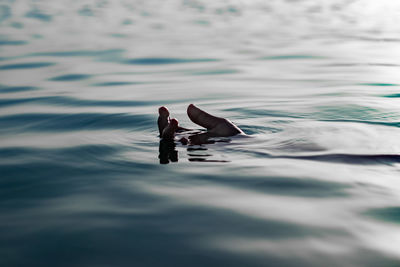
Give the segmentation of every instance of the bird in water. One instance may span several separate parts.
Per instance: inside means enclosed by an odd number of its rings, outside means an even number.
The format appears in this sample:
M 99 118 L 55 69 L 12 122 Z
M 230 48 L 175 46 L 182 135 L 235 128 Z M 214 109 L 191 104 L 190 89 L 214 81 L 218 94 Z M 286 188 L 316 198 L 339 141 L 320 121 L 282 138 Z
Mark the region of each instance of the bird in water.
M 187 114 L 191 121 L 207 129 L 207 133 L 202 133 L 201 135 L 206 135 L 206 139 L 209 137 L 226 137 L 233 136 L 239 134 L 244 134 L 244 132 L 238 127 L 229 120 L 224 118 L 215 116 L 208 113 L 204 111 L 192 104 L 190 104 L 187 109 Z M 163 106 L 159 108 L 158 126 L 160 137 L 165 140 L 173 140 L 177 131 L 188 130 L 179 126 L 178 120 L 169 118 L 170 113 L 166 107 Z

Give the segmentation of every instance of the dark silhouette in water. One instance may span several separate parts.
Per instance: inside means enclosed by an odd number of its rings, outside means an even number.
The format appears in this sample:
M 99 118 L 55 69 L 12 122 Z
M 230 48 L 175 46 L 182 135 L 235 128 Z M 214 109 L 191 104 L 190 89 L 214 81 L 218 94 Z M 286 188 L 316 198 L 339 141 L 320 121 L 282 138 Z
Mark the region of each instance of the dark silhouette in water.
M 173 140 L 176 132 L 177 132 L 179 127 L 178 125 L 178 121 L 175 119 L 170 119 L 169 122 L 162 131 L 162 132 L 161 136 L 163 140 Z
M 190 104 L 187 109 L 187 114 L 191 121 L 207 129 L 207 132 L 194 135 L 188 138 L 192 141 L 196 143 L 207 143 L 209 137 L 226 137 L 233 136 L 239 134 L 244 134 L 242 130 L 235 125 L 229 120 L 224 118 L 214 116 L 200 109 L 194 105 Z M 184 130 L 189 130 L 178 126 L 178 121 L 175 119 L 169 119 L 169 112 L 167 108 L 163 106 L 159 108 L 159 113 L 158 124 L 160 136 L 162 139 L 169 140 L 173 140 L 176 132 Z
M 167 108 L 163 106 L 164 107 L 160 107 L 158 111 L 159 113 L 158 122 L 157 120 L 158 126 L 160 137 L 162 137 L 162 133 L 166 126 L 168 125 L 169 121 L 169 112 Z
M 175 144 L 173 140 L 160 139 L 159 150 L 159 154 L 160 164 L 167 164 L 171 161 L 172 162 L 177 162 L 178 160 L 178 152 L 175 148 Z
M 224 118 L 214 116 L 198 108 L 194 104 L 190 104 L 187 109 L 187 113 L 191 121 L 207 129 L 208 133 L 214 136 L 222 137 L 226 137 L 233 136 L 239 134 L 244 134 L 242 130 L 240 129 L 229 120 Z
M 187 109 L 187 113 L 191 121 L 207 129 L 207 132 L 198 132 L 190 135 L 189 140 L 183 137 L 179 140 L 183 145 L 194 145 L 211 144 L 217 142 L 226 142 L 226 140 L 217 141 L 208 139 L 211 137 L 227 137 L 239 134 L 244 134 L 243 131 L 227 119 L 214 116 L 198 108 L 194 105 L 190 104 Z M 159 154 L 160 164 L 167 164 L 170 162 L 178 162 L 178 151 L 176 150 L 174 141 L 175 133 L 185 131 L 192 131 L 188 129 L 178 126 L 178 122 L 175 118 L 171 119 L 169 118 L 170 113 L 166 107 L 163 106 L 158 109 L 159 115 L 157 123 L 158 124 L 159 132 L 161 138 L 159 146 Z M 225 162 L 227 161 L 211 160 L 199 157 L 194 157 L 189 159 L 189 161 L 221 162 Z

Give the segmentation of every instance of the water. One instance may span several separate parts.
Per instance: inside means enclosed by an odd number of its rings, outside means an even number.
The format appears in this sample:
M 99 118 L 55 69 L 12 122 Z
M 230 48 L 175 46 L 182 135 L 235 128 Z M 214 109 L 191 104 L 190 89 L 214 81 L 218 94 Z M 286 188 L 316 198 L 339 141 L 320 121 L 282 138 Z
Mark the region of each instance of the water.
M 400 5 L 392 1 L 219 1 L 215 4 L 208 1 L 27 1 L 9 0 L 0 3 L 0 136 L 0 266 L 400 266 L 400 174 L 399 19 Z M 165 104 L 184 127 L 199 129 L 186 117 L 186 108 L 192 102 L 211 113 L 229 118 L 245 131 L 248 137 L 218 138 L 216 143 L 199 146 L 167 145 L 167 158 L 160 165 L 158 131 L 156 124 L 158 107 Z

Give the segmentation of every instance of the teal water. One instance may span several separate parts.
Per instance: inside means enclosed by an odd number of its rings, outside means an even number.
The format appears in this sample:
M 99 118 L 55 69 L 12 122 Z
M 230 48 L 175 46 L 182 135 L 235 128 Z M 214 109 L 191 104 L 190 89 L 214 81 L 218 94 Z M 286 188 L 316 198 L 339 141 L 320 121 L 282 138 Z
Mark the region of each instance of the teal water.
M 0 266 L 400 266 L 400 137 L 399 18 L 400 4 L 388 0 L 378 1 L 216 1 L 175 0 L 161 1 L 14 1 L 0 1 Z M 200 129 L 186 117 L 186 108 L 191 102 L 214 114 L 229 118 L 246 133 L 247 137 L 216 138 L 214 144 L 192 146 L 160 142 L 156 123 L 158 106 L 165 105 L 184 127 Z

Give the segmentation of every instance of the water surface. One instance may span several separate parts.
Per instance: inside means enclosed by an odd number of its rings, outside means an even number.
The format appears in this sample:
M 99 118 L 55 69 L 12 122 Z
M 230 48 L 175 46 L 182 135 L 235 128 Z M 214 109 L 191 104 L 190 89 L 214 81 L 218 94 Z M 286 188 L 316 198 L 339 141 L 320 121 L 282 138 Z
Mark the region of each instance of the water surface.
M 188 0 L 152 1 L 17 1 L 3 1 L 0 5 L 0 174 L 0 266 L 400 266 L 400 137 L 399 18 L 400 5 L 392 1 L 259 1 L 225 1 L 218 3 Z M 200 129 L 186 117 L 186 108 L 192 102 L 211 113 L 231 119 L 246 133 L 248 137 L 216 138 L 214 144 L 199 145 L 165 144 L 159 141 L 156 124 L 158 107 L 165 104 L 185 128 Z

